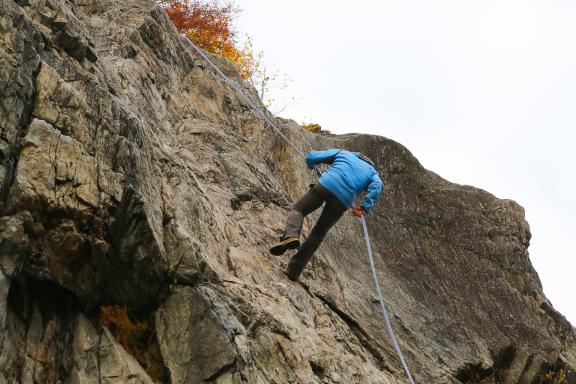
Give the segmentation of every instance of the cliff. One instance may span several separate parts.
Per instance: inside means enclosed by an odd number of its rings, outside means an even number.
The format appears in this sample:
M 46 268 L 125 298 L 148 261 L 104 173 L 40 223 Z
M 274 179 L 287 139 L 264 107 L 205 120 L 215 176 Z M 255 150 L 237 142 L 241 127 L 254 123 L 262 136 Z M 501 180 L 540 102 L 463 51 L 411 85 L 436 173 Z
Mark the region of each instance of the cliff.
M 300 158 L 205 64 L 152 0 L 0 0 L 0 183 L 0 383 L 401 383 L 406 382 L 379 312 L 358 220 L 347 214 L 333 229 L 298 284 L 290 281 L 280 272 L 288 257 L 270 257 L 268 247 L 280 235 L 288 209 L 314 179 Z M 367 219 L 380 278 L 396 332 L 416 383 L 560 383 L 576 383 L 576 334 L 574 328 L 548 303 L 528 255 L 530 232 L 521 206 L 476 188 L 454 184 L 423 168 L 404 146 L 383 137 L 354 134 L 341 135 L 313 134 L 289 120 L 275 119 L 283 132 L 303 150 L 337 147 L 364 152 L 376 162 L 385 184 L 379 204 Z M 103 309 L 115 305 L 126 309 L 130 326 L 101 327 Z M 222 58 L 211 58 L 257 102 L 257 95 Z

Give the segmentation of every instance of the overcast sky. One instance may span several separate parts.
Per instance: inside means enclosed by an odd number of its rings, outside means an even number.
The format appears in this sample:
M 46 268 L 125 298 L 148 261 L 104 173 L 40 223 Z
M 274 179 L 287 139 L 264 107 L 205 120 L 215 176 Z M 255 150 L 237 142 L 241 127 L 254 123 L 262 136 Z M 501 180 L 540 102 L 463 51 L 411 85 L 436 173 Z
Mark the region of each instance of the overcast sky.
M 238 29 L 252 36 L 255 48 L 264 51 L 266 66 L 277 68 L 293 81 L 285 90 L 273 90 L 276 99 L 295 97 L 280 116 L 319 124 L 334 133 L 361 132 L 382 135 L 404 144 L 426 167 L 450 181 L 482 188 L 501 198 L 512 198 L 525 208 L 532 235 L 530 257 L 542 281 L 545 293 L 555 307 L 576 326 L 576 253 L 575 249 L 576 183 L 576 16 L 576 2 L 571 0 L 499 0 L 469 1 L 465 0 L 327 1 L 294 0 L 287 2 L 236 0 L 242 10 L 238 20 Z

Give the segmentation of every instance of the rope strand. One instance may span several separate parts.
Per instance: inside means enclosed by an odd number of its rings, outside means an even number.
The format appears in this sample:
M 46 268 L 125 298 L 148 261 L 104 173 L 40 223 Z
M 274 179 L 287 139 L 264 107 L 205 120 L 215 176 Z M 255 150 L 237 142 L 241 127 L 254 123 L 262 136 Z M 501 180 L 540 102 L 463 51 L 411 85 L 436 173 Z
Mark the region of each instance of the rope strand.
M 380 286 L 376 271 L 375 265 L 373 257 L 366 224 L 364 216 L 361 216 L 360 221 L 361 225 L 364 235 L 365 242 L 367 249 L 374 282 L 379 299 L 381 310 L 385 320 L 387 326 L 388 332 L 391 338 L 395 349 L 399 357 L 405 373 L 409 380 L 411 384 L 415 384 L 413 380 L 398 343 L 390 323 Z
M 306 156 L 277 126 L 254 102 L 248 97 L 238 85 L 238 84 L 225 75 L 210 59 L 203 51 L 188 39 L 186 39 L 199 55 L 205 59 L 210 65 L 223 79 L 230 87 L 240 95 L 249 106 L 253 110 L 278 134 L 305 160 Z M 316 166 L 314 166 L 314 170 L 318 176 L 322 175 L 320 169 Z

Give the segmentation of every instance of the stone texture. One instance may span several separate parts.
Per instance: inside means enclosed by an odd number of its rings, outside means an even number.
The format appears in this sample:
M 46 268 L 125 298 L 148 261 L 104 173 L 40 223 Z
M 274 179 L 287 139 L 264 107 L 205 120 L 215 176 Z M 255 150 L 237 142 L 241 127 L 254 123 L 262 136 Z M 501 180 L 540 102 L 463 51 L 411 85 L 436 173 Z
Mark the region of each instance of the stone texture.
M 174 382 L 200 382 L 220 376 L 219 371 L 224 367 L 232 366 L 238 358 L 231 342 L 233 338 L 235 329 L 225 329 L 220 318 L 222 314 L 214 309 L 210 291 L 205 288 L 197 288 L 183 287 L 176 290 L 166 301 L 156 314 L 157 333 L 159 337 L 161 350 L 171 377 Z M 229 328 L 236 324 L 230 324 Z
M 155 380 L 178 383 L 399 383 L 406 382 L 378 311 L 359 224 L 348 214 L 335 226 L 298 284 L 288 281 L 281 272 L 288 258 L 271 258 L 266 249 L 280 235 L 289 207 L 314 179 L 297 154 L 215 75 L 153 1 L 73 0 L 0 0 L 0 300 L 0 382 L 44 383 L 153 382 L 147 373 L 109 334 L 91 322 L 100 305 L 119 304 L 151 324 L 150 344 L 159 346 L 159 355 L 146 354 L 167 370 Z M 381 202 L 367 219 L 380 278 L 396 332 L 417 383 L 541 383 L 547 370 L 566 372 L 567 382 L 575 383 L 576 347 L 575 329 L 549 303 L 528 257 L 530 232 L 520 205 L 472 187 L 453 184 L 423 168 L 404 146 L 382 137 L 354 134 L 338 135 L 308 132 L 291 120 L 275 119 L 283 132 L 303 150 L 339 147 L 364 152 L 375 161 L 385 183 Z M 245 92 L 257 102 L 257 94 L 222 58 L 212 57 L 220 68 L 244 87 Z
M 100 383 L 107 384 L 117 384 L 121 383 L 140 384 L 153 384 L 152 380 L 136 360 L 123 349 L 115 340 L 108 330 L 104 327 L 97 354 L 98 352 L 98 357 L 100 377 L 99 376 Z

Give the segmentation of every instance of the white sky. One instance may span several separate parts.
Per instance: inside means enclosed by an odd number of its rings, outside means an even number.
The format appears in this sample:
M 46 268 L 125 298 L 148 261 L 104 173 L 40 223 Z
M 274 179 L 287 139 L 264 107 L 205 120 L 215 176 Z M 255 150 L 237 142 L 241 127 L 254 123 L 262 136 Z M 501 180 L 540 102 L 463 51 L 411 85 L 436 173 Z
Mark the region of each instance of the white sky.
M 454 182 L 476 186 L 503 198 L 513 199 L 525 207 L 532 234 L 530 257 L 542 281 L 546 295 L 557 309 L 576 326 L 576 253 L 574 244 L 576 207 L 575 151 L 576 137 L 576 2 L 571 0 L 496 0 L 472 1 L 466 0 L 290 1 L 236 0 L 242 10 L 238 19 L 238 30 L 252 36 L 255 49 L 264 51 L 267 66 L 277 68 L 294 82 L 284 90 L 273 90 L 275 98 L 296 98 L 280 115 L 299 121 L 315 122 L 334 133 L 361 132 L 381 135 L 395 140 L 406 146 L 427 168 Z

